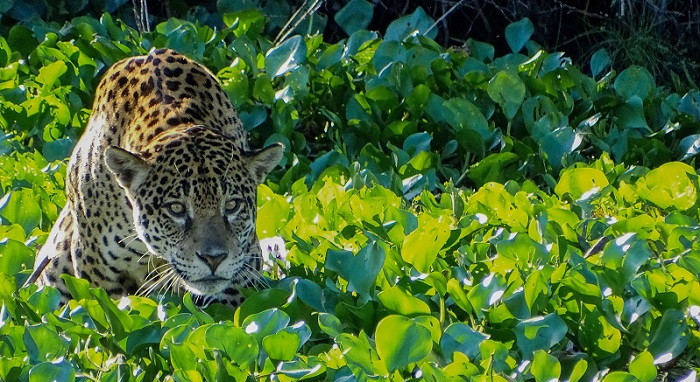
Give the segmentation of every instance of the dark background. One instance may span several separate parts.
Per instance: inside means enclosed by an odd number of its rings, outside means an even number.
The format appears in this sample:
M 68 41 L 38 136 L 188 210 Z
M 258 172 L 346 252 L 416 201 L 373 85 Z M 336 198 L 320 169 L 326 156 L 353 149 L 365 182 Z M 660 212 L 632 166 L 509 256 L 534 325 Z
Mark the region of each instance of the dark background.
M 620 0 L 616 1 L 566 0 L 412 0 L 404 1 L 382 0 L 366 0 L 374 6 L 372 20 L 367 29 L 383 33 L 391 22 L 402 16 L 411 14 L 418 6 L 435 20 L 439 20 L 437 42 L 444 46 L 460 46 L 470 38 L 495 45 L 497 56 L 510 53 L 503 34 L 507 25 L 526 17 L 536 26 L 533 39 L 549 51 L 562 51 L 578 65 L 585 69 L 592 54 L 600 48 L 606 48 L 618 71 L 632 65 L 643 65 L 656 77 L 659 83 L 673 87 L 678 91 L 696 88 L 700 72 L 700 0 Z M 17 22 L 31 22 L 37 18 L 47 21 L 60 23 L 77 16 L 86 15 L 97 17 L 106 12 L 116 15 L 133 27 L 137 27 L 134 15 L 134 0 L 0 0 L 0 27 L 3 34 Z M 221 10 L 245 7 L 273 7 L 283 3 L 292 12 L 298 8 L 310 5 L 315 0 L 143 0 L 147 4 L 151 27 L 170 17 L 176 17 L 216 27 L 222 27 Z M 348 36 L 334 21 L 334 15 L 351 0 L 318 0 L 317 15 L 327 22 L 323 31 L 326 42 L 335 42 Z

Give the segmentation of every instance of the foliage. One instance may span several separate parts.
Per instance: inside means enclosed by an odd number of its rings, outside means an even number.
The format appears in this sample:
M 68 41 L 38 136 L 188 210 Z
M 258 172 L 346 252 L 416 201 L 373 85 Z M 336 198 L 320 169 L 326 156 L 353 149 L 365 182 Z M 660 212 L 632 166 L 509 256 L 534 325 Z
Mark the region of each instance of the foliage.
M 60 27 L 52 24 L 16 25 L 0 42 L 0 125 L 2 129 L 0 168 L 0 238 L 0 378 L 7 380 L 205 380 L 263 378 L 278 380 L 315 379 L 451 379 L 544 380 L 637 379 L 650 382 L 669 367 L 697 368 L 700 316 L 698 178 L 693 165 L 698 145 L 698 93 L 676 94 L 658 87 L 649 72 L 635 65 L 615 74 L 602 54 L 592 57 L 593 77 L 585 75 L 561 54 L 544 52 L 531 40 L 532 24 L 522 20 L 505 31 L 513 53 L 497 58 L 492 46 L 471 40 L 468 51 L 441 48 L 430 38 L 405 27 L 413 18 L 397 20 L 385 39 L 361 29 L 337 44 L 324 44 L 321 37 L 293 36 L 276 46 L 265 37 L 266 17 L 254 9 L 223 15 L 228 27 L 218 31 L 172 18 L 144 36 L 106 15 L 100 19 L 80 18 Z M 269 272 L 269 287 L 253 292 L 235 314 L 220 305 L 199 310 L 189 297 L 128 297 L 116 302 L 82 280 L 67 278 L 75 299 L 62 308 L 55 288 L 20 287 L 63 202 L 65 160 L 86 123 L 97 78 L 116 60 L 167 45 L 206 64 L 217 74 L 258 146 L 280 140 L 290 148 L 281 167 L 259 191 L 259 236 L 282 236 L 288 255 L 273 265 L 285 275 Z
M 700 259 L 697 227 L 695 202 L 662 208 L 698 191 L 697 175 L 686 165 L 677 162 L 631 174 L 605 157 L 590 166 L 567 169 L 551 197 L 530 182 L 489 183 L 474 192 L 450 188 L 438 198 L 424 191 L 410 207 L 403 198 L 380 186 L 346 189 L 347 180 L 354 175 L 329 172 L 309 189 L 300 178 L 287 198 L 264 186 L 260 190 L 260 234 L 278 232 L 289 244 L 285 278 L 250 296 L 234 314 L 219 305 L 201 312 L 186 295 L 183 304 L 132 296 L 113 303 L 102 290 L 90 289 L 84 280 L 71 279 L 75 301 L 60 309 L 57 290 L 31 286 L 17 292 L 14 278 L 2 277 L 3 319 L 2 335 L 3 379 L 88 374 L 104 380 L 132 374 L 135 380 L 154 380 L 171 374 L 174 380 L 214 380 L 224 376 L 290 379 L 321 377 L 335 379 L 350 375 L 378 378 L 404 378 L 412 375 L 438 381 L 450 377 L 495 374 L 515 378 L 587 380 L 604 376 L 609 368 L 619 374 L 628 367 L 637 379 L 652 381 L 658 372 L 654 365 L 696 356 L 700 338 L 697 331 Z M 675 175 L 677 182 L 657 184 L 658 172 Z
M 694 46 L 699 37 L 700 3 L 696 0 L 677 0 L 585 2 L 566 0 L 553 2 L 548 0 L 475 0 L 458 2 L 442 0 L 406 0 L 399 6 L 387 6 L 381 2 L 364 0 L 199 0 L 130 1 L 123 0 L 4 0 L 0 7 L 0 33 L 4 33 L 16 23 L 39 19 L 63 24 L 79 16 L 97 17 L 106 12 L 118 17 L 130 26 L 145 30 L 172 17 L 215 28 L 224 27 L 222 14 L 255 8 L 269 17 L 265 26 L 266 34 L 283 36 L 290 31 L 302 34 L 322 33 L 325 42 L 335 43 L 359 30 L 367 29 L 385 31 L 391 23 L 400 18 L 427 23 L 438 43 L 443 46 L 463 45 L 470 38 L 493 44 L 500 55 L 510 47 L 501 32 L 511 23 L 529 17 L 538 28 L 534 31 L 536 40 L 549 51 L 567 51 L 576 65 L 584 69 L 592 54 L 600 48 L 608 49 L 614 68 L 625 68 L 632 65 L 641 65 L 653 74 L 659 83 L 679 89 L 697 88 L 696 80 L 700 66 L 700 56 Z M 417 19 L 411 14 L 418 8 L 425 10 L 424 17 Z

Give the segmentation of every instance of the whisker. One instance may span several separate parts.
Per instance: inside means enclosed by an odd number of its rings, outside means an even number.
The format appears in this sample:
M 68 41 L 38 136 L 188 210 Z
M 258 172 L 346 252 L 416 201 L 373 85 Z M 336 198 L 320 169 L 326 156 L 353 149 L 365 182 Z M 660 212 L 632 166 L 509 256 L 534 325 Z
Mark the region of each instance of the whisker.
M 157 287 L 162 286 L 165 280 L 169 277 L 170 273 L 174 272 L 168 263 L 165 263 L 158 266 L 151 270 L 147 276 L 145 281 L 142 285 L 137 292 L 145 296 L 150 295 Z M 150 267 L 150 261 L 149 264 Z
M 175 293 L 176 294 L 181 294 L 180 289 L 182 285 L 182 280 L 180 276 L 173 270 L 172 271 L 168 281 L 161 290 L 170 291 Z
M 168 270 L 162 272 L 150 273 L 146 280 L 142 285 L 137 291 L 137 294 L 144 296 L 149 296 L 153 291 L 162 281 L 166 274 L 167 274 Z
M 138 237 L 138 235 L 139 234 L 135 233 L 126 236 L 120 240 L 119 241 L 120 244 L 127 240 L 132 239 L 134 239 Z
M 260 290 L 260 286 L 269 287 L 269 284 L 259 272 L 259 271 L 249 264 L 245 263 L 241 269 L 244 280 L 244 286 L 252 286 L 255 290 Z
M 231 156 L 229 160 L 226 168 L 224 172 L 224 175 L 222 179 L 226 179 L 226 177 L 230 169 L 232 162 L 233 164 L 233 159 L 234 153 L 232 150 L 231 155 Z
M 163 293 L 168 291 L 175 278 L 176 275 L 173 269 L 167 269 L 169 270 L 165 271 L 163 279 L 159 286 L 158 293 Z
M 134 241 L 139 240 L 138 236 L 139 235 L 135 234 L 131 237 L 131 240 L 127 243 L 125 244 L 127 247 L 131 245 Z M 122 242 L 124 240 L 123 238 Z

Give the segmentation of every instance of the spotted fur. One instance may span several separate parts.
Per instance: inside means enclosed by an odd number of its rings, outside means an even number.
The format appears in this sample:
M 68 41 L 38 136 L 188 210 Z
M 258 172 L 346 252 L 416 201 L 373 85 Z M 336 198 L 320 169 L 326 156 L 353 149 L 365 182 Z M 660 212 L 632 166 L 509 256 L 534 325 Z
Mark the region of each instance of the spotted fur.
M 37 258 L 35 269 L 38 285 L 55 285 L 66 298 L 70 295 L 60 275 L 67 274 L 89 280 L 91 285 L 104 288 L 112 297 L 169 290 L 191 292 L 205 301 L 217 300 L 234 306 L 241 302 L 240 288 L 250 284 L 261 272 L 261 252 L 255 231 L 256 211 L 256 188 L 281 158 L 283 147 L 275 144 L 259 151 L 250 150 L 247 144 L 247 135 L 229 99 L 212 74 L 203 66 L 171 50 L 156 50 L 148 55 L 122 60 L 109 69 L 100 82 L 88 127 L 76 147 L 69 162 L 66 186 L 67 202 Z

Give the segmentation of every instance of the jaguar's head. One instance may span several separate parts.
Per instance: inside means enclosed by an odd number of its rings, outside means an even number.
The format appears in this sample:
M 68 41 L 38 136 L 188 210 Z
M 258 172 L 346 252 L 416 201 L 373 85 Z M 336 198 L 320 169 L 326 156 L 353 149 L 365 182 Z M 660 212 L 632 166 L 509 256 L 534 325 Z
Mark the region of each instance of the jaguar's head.
M 183 287 L 198 295 L 211 296 L 258 277 L 262 265 L 261 252 L 255 230 L 256 220 L 256 199 L 257 187 L 280 160 L 284 150 L 282 144 L 275 144 L 258 151 L 249 151 L 228 137 L 202 126 L 173 129 L 161 134 L 139 153 L 133 153 L 117 147 L 108 147 L 105 152 L 105 162 L 119 184 L 125 191 L 133 210 L 133 222 L 138 238 L 144 242 L 152 254 L 166 260 L 164 267 L 151 273 L 159 278 L 150 282 Z

